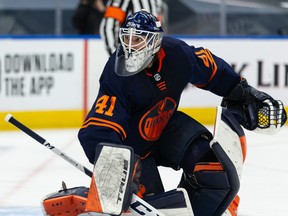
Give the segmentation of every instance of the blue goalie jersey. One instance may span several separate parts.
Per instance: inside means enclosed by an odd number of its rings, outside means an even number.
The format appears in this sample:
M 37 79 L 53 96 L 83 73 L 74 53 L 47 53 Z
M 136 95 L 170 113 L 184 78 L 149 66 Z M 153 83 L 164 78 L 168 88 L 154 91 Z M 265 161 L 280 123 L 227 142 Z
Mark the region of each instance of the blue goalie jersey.
M 79 132 L 78 136 L 82 146 L 90 162 L 94 163 L 95 148 L 98 143 L 105 142 L 128 145 L 133 147 L 135 153 L 142 157 L 148 154 L 158 140 L 170 118 L 177 109 L 180 99 L 181 94 L 187 85 L 191 84 L 199 88 L 207 90 L 222 97 L 228 96 L 230 92 L 240 81 L 240 76 L 222 59 L 214 55 L 207 49 L 201 47 L 197 48 L 189 45 L 178 39 L 166 36 L 162 40 L 162 46 L 156 57 L 152 67 L 137 74 L 132 76 L 118 76 L 115 72 L 115 64 L 116 54 L 114 53 L 107 62 L 100 78 L 100 87 L 98 95 Z

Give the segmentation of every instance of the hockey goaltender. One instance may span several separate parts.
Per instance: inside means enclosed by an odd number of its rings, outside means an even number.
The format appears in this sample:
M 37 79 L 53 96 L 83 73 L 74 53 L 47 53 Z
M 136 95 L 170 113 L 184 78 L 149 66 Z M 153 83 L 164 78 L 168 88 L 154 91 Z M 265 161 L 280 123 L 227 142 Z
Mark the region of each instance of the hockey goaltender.
M 206 216 L 237 215 L 241 172 L 246 153 L 246 141 L 243 128 L 249 130 L 266 134 L 274 134 L 281 129 L 287 119 L 283 103 L 264 92 L 261 92 L 249 85 L 245 78 L 240 76 L 222 59 L 204 48 L 191 46 L 181 40 L 164 35 L 160 21 L 144 9 L 128 16 L 119 31 L 120 45 L 107 62 L 100 78 L 100 86 L 97 97 L 80 130 L 78 136 L 87 158 L 94 166 L 90 188 L 65 189 L 45 199 L 42 203 L 47 215 L 64 215 L 65 210 L 71 215 L 142 215 L 167 215 Z M 182 92 L 190 84 L 224 98 L 217 110 L 217 115 L 213 134 L 205 127 L 190 116 L 177 110 Z M 158 166 L 170 167 L 176 170 L 184 170 L 178 189 L 165 192 L 158 170 Z M 73 201 L 59 207 L 56 202 L 67 197 L 73 197 Z

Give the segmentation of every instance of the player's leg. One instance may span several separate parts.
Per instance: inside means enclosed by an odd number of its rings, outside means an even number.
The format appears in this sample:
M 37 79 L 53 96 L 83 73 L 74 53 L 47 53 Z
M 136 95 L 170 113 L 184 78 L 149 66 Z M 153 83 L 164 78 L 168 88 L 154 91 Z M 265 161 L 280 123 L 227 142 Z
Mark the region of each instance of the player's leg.
M 180 164 L 183 158 L 186 151 L 189 147 L 192 142 L 200 136 L 205 136 L 212 140 L 212 135 L 207 128 L 206 128 L 194 119 L 182 112 L 178 111 L 174 113 L 169 122 L 166 126 L 158 142 L 156 148 L 157 146 L 156 153 L 153 155 L 156 159 L 158 165 L 164 166 L 171 167 L 176 170 L 180 170 Z M 202 154 L 201 152 L 198 154 Z
M 218 159 L 214 154 L 209 145 L 212 138 L 211 133 L 202 125 L 193 119 L 181 112 L 177 112 L 171 119 L 171 122 L 166 126 L 158 148 L 158 165 L 167 166 L 171 167 L 175 169 L 183 168 L 184 172 L 183 177 L 181 181 L 180 186 L 186 189 L 189 195 L 195 216 L 199 216 L 213 215 L 213 211 L 215 212 L 223 202 L 227 203 L 231 202 L 235 196 L 226 200 L 226 196 L 229 192 L 230 185 L 225 172 Z M 220 190 L 215 190 L 216 188 Z
M 193 209 L 195 216 L 200 216 L 219 215 L 214 212 L 218 212 L 220 207 L 222 209 L 220 215 L 232 204 L 230 208 L 235 216 L 235 211 L 237 211 L 239 201 L 237 202 L 233 202 L 235 195 L 231 197 L 227 195 L 231 189 L 231 184 L 226 172 L 212 151 L 209 146 L 210 141 L 202 137 L 200 137 L 191 144 L 186 153 L 181 164 L 182 169 L 183 167 L 183 175 L 179 187 L 183 187 L 187 190 Z M 224 202 L 228 203 L 224 207 L 221 206 Z
M 155 161 L 153 157 L 148 157 L 141 160 L 141 175 L 139 181 L 139 190 L 137 194 L 139 197 L 144 198 L 158 194 L 160 194 L 164 192 L 164 188 L 158 169 Z
M 157 166 L 161 165 L 162 166 L 172 167 L 176 170 L 180 168 L 180 163 L 186 150 L 193 139 L 202 134 L 208 134 L 206 135 L 212 138 L 211 133 L 204 127 L 193 119 L 181 112 L 176 112 L 171 118 L 163 133 L 157 143 L 155 143 L 154 147 L 151 151 L 149 157 L 141 160 L 141 164 L 142 168 L 140 182 L 140 189 L 146 193 L 143 193 L 143 197 L 162 193 L 164 189 Z M 187 130 L 186 128 L 192 128 L 193 132 L 190 134 L 191 130 Z

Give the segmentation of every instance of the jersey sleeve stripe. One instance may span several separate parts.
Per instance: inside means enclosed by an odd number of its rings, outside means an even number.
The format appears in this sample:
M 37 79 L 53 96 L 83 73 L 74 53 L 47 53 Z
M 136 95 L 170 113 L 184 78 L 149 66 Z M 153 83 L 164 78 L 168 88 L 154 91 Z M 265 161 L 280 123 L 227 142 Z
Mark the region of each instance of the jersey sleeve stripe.
M 208 83 L 212 80 L 217 72 L 218 68 L 216 63 L 211 53 L 208 49 L 202 49 L 201 51 L 195 52 L 196 56 L 201 59 L 202 59 L 204 66 L 211 69 L 211 74 Z M 196 84 L 195 86 L 202 88 L 206 86 L 208 84 Z
M 86 121 L 84 123 L 82 127 L 80 128 L 86 128 L 91 125 L 102 126 L 102 127 L 106 127 L 110 128 L 114 130 L 121 135 L 122 139 L 124 140 L 127 136 L 126 132 L 125 131 L 122 126 L 114 122 L 98 118 L 91 117 L 93 118 L 90 118 Z
M 214 77 L 216 73 L 218 68 L 216 63 L 210 51 L 206 49 L 205 50 L 201 50 L 197 52 L 195 52 L 196 55 L 203 60 L 204 65 L 208 68 L 211 68 L 212 72 L 211 76 L 210 77 L 209 81 L 211 81 L 213 77 Z

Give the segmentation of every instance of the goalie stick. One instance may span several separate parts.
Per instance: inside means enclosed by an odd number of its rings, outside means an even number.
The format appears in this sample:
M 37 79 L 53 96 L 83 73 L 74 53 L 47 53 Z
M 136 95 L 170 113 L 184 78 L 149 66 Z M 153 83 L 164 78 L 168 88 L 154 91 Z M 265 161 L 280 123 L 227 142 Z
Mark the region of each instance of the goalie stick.
M 68 156 L 66 154 L 55 147 L 48 142 L 42 137 L 14 118 L 11 114 L 7 114 L 5 118 L 5 121 L 10 123 L 34 139 L 47 148 L 56 154 L 61 157 L 68 162 L 78 169 L 83 172 L 90 177 L 92 177 L 92 172 L 87 168 L 79 163 Z
M 56 154 L 90 177 L 92 177 L 92 172 L 87 168 L 80 163 L 76 161 L 52 145 L 42 137 L 32 130 L 20 122 L 16 119 L 10 114 L 8 114 L 4 117 L 5 121 L 10 123 L 25 133 Z M 131 204 L 136 204 L 141 207 L 141 210 L 130 205 L 129 210 L 133 212 L 135 215 L 146 216 L 165 216 L 165 215 L 149 204 L 145 201 L 134 194 L 132 194 L 132 197 Z

